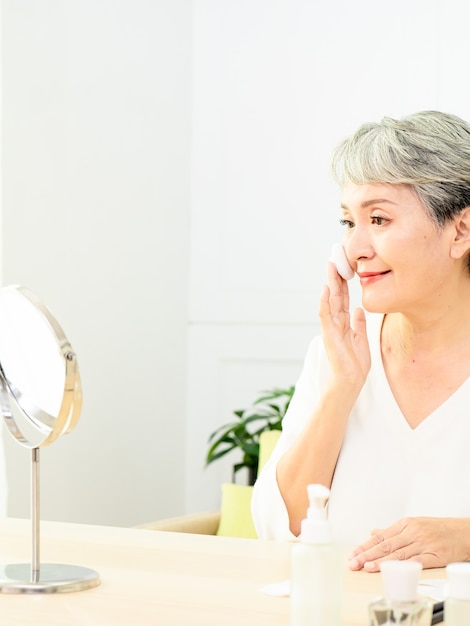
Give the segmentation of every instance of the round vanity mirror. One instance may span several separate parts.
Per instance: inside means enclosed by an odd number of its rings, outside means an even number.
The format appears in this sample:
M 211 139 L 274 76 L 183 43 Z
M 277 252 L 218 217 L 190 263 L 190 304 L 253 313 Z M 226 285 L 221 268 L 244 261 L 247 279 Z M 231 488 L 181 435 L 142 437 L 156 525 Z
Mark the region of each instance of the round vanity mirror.
M 53 443 L 58 437 L 71 431 L 79 420 L 82 404 L 82 391 L 76 355 L 57 321 L 41 300 L 24 287 L 17 285 L 0 288 L 0 396 L 1 410 L 9 431 L 19 444 L 31 449 L 32 486 L 31 493 L 31 503 L 33 534 L 32 563 L 7 565 L 0 568 L 0 592 L 39 592 L 76 591 L 93 587 L 99 584 L 99 575 L 94 571 L 78 566 L 58 564 L 46 564 L 41 566 L 39 559 L 39 449 Z
M 20 286 L 11 286 L 0 289 L 0 388 L 2 412 L 9 430 L 18 442 L 27 447 L 34 448 L 48 445 L 74 427 L 79 419 L 82 402 L 80 379 L 76 357 L 63 331 L 51 313 L 34 294 Z

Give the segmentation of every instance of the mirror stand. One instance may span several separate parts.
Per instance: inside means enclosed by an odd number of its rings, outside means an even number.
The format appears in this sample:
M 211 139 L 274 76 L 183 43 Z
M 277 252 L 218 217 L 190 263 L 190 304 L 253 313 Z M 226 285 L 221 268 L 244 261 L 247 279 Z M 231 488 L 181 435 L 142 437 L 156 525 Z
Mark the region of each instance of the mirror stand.
M 96 571 L 80 566 L 61 564 L 40 564 L 40 476 L 39 447 L 31 448 L 31 510 L 32 532 L 32 559 L 30 564 L 25 563 L 0 566 L 0 593 L 47 593 L 80 591 L 97 586 L 100 582 L 99 575 Z
M 99 575 L 94 571 L 80 566 L 59 564 L 40 564 L 40 489 L 39 454 L 40 448 L 49 445 L 62 435 L 70 432 L 75 426 L 81 413 L 82 399 L 81 384 L 76 355 L 56 319 L 38 297 L 19 284 L 0 288 L 0 411 L 11 434 L 18 443 L 31 450 L 31 507 L 32 529 L 32 560 L 30 564 L 24 563 L 0 566 L 0 593 L 48 593 L 78 591 L 92 588 L 100 584 Z

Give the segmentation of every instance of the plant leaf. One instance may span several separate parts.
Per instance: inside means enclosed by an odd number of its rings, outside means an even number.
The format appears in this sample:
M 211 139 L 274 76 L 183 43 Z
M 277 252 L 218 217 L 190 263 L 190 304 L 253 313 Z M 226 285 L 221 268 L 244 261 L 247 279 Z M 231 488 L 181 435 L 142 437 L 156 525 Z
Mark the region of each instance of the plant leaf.
M 257 468 L 259 457 L 259 437 L 264 430 L 282 430 L 282 420 L 287 410 L 295 389 L 295 385 L 285 388 L 275 388 L 261 392 L 261 397 L 255 400 L 251 407 L 233 411 L 236 419 L 219 427 L 210 434 L 208 441 L 210 445 L 206 457 L 206 465 L 237 449 L 242 453 L 242 461 L 234 465 L 234 474 L 243 467 Z

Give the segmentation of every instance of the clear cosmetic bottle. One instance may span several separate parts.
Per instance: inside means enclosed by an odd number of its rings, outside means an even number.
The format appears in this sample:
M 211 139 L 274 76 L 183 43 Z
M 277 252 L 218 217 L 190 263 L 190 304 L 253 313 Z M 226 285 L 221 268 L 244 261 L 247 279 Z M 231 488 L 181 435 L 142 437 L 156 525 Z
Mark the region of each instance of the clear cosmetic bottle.
M 369 605 L 370 626 L 393 626 L 397 624 L 401 626 L 431 626 L 433 602 L 417 595 L 418 582 L 422 567 L 420 563 L 412 561 L 399 561 L 391 560 L 382 562 L 381 567 L 381 575 L 384 592 L 384 596 Z

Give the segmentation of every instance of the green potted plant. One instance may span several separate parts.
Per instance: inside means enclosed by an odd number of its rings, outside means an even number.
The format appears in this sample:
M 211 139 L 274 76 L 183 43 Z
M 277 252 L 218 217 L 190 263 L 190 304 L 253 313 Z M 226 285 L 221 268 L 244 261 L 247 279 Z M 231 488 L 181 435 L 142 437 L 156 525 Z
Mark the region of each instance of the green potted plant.
M 233 466 L 233 482 L 238 471 L 243 468 L 248 468 L 248 485 L 254 484 L 257 474 L 259 459 L 259 435 L 265 430 L 282 430 L 282 420 L 287 410 L 294 392 L 294 386 L 286 388 L 276 388 L 262 392 L 262 396 L 255 400 L 251 407 L 233 412 L 236 419 L 216 429 L 210 436 L 208 442 L 210 446 L 206 455 L 206 465 L 216 461 L 235 449 L 239 449 L 242 453 L 242 460 Z

